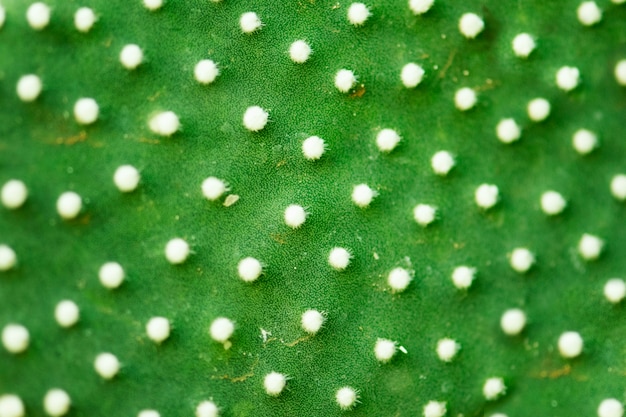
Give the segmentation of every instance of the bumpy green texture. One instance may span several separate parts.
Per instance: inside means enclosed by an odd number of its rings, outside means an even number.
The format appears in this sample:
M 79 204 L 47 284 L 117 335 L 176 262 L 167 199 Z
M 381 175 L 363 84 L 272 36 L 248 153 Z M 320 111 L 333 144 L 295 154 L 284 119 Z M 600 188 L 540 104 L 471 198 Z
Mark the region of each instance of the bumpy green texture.
M 17 177 L 27 183 L 30 198 L 21 209 L 0 212 L 0 243 L 9 244 L 19 256 L 16 268 L 0 274 L 0 327 L 17 322 L 28 328 L 32 342 L 23 354 L 0 353 L 0 394 L 13 393 L 22 397 L 28 416 L 44 415 L 42 399 L 50 388 L 61 387 L 73 398 L 69 416 L 136 416 L 141 409 L 157 409 L 163 417 L 193 415 L 199 402 L 212 398 L 225 416 L 420 416 L 429 400 L 446 402 L 449 416 L 480 416 L 500 412 L 511 416 L 593 416 L 603 398 L 626 399 L 626 354 L 624 305 L 611 305 L 602 294 L 607 279 L 626 275 L 626 207 L 612 196 L 608 185 L 614 175 L 625 171 L 624 123 L 626 92 L 612 76 L 615 63 L 626 56 L 626 6 L 599 0 L 604 19 L 591 28 L 577 21 L 578 0 L 436 1 L 429 13 L 413 16 L 405 0 L 367 0 L 372 14 L 362 27 L 351 26 L 346 17 L 349 1 L 169 0 L 158 11 L 148 11 L 139 0 L 46 0 L 53 10 L 49 26 L 37 33 L 25 21 L 28 0 L 2 0 L 8 17 L 0 33 L 0 184 Z M 203 198 L 200 185 L 208 175 L 224 179 L 240 199 L 230 207 Z M 158 137 L 147 128 L 150 116 L 166 109 L 179 115 L 182 129 L 171 137 Z M 136 192 L 122 195 L 111 181 L 115 169 L 126 163 L 140 168 L 142 179 Z M 55 211 L 56 198 L 69 189 L 83 196 L 84 208 L 77 220 L 63 221 Z M 34 103 L 21 103 L 14 90 L 19 77 L 32 73 L 40 75 L 45 89 Z M 211 340 L 208 330 L 213 318 L 226 315 L 237 323 L 230 350 Z M 71 109 L 80 97 L 94 97 L 100 105 L 100 119 L 90 127 L 77 124 Z M 499 324 L 503 311 L 516 307 L 525 310 L 529 324 L 520 336 L 505 336 Z M 562 359 L 556 346 L 560 333 L 578 330 L 585 342 L 583 353 L 576 359 Z M 188 240 L 194 252 L 183 265 L 170 265 L 164 257 L 165 242 L 177 236 Z M 119 375 L 106 382 L 94 371 L 93 361 L 100 352 L 113 352 L 123 364 Z M 97 281 L 101 264 L 119 261 L 128 277 L 118 289 L 108 290 Z M 64 330 L 54 322 L 54 306 L 65 298 L 80 306 L 80 322 Z M 584 232 L 599 236 L 607 243 L 598 261 L 584 262 L 576 247 Z M 600 147 L 584 157 L 571 148 L 572 134 L 582 127 L 598 133 Z M 166 316 L 172 323 L 171 337 L 158 346 L 146 336 L 145 325 L 152 316 Z M 269 110 L 270 123 L 255 134 L 243 128 L 242 115 L 253 104 Z M 539 196 L 554 188 L 569 202 L 563 213 L 549 218 L 540 210 Z M 536 263 L 526 275 L 513 271 L 507 258 L 515 247 L 527 247 L 536 255 Z M 207 57 L 218 63 L 221 73 L 213 84 L 203 86 L 193 79 L 194 64 Z M 498 141 L 495 130 L 499 120 L 513 116 L 522 128 L 522 138 L 509 146 Z M 250 255 L 264 263 L 264 274 L 253 284 L 237 278 L 237 262 Z M 555 72 L 566 64 L 580 68 L 581 84 L 568 94 L 556 87 Z M 483 17 L 486 29 L 472 41 L 459 34 L 458 20 L 467 11 Z M 144 50 L 145 61 L 134 72 L 121 67 L 118 54 L 126 43 L 136 43 Z M 500 188 L 500 202 L 488 211 L 477 208 L 473 191 L 484 182 Z M 328 314 L 320 333 L 309 337 L 300 327 L 301 314 L 312 307 Z M 538 47 L 527 60 L 514 56 L 510 42 L 521 31 L 535 35 Z M 547 121 L 533 124 L 526 114 L 526 104 L 535 97 L 546 97 L 553 109 Z M 393 294 L 385 279 L 398 265 L 415 271 L 407 291 Z M 303 158 L 301 141 L 314 134 L 325 139 L 329 148 L 318 162 Z M 422 65 L 427 74 L 415 90 L 403 87 L 399 72 L 408 61 Z M 373 344 L 386 337 L 406 349 L 384 365 L 375 360 Z M 99 18 L 90 32 L 81 34 L 73 26 L 73 13 L 81 6 L 93 7 Z M 453 153 L 457 164 L 445 178 L 434 174 L 429 159 L 440 149 Z M 270 370 L 289 375 L 286 389 L 278 398 L 266 395 L 262 380 Z M 476 280 L 468 290 L 457 290 L 449 277 L 459 264 L 477 268 Z M 290 203 L 305 206 L 309 214 L 304 226 L 293 230 L 284 224 L 283 211 Z M 334 399 L 336 390 L 347 385 L 359 389 L 360 401 L 351 411 L 341 411 Z M 376 148 L 375 136 L 383 128 L 397 129 L 403 140 L 387 155 Z M 341 94 L 334 86 L 334 74 L 343 67 L 354 71 L 360 84 L 349 94 Z M 367 209 L 351 202 L 352 187 L 366 182 L 380 194 Z M 350 248 L 353 258 L 345 272 L 334 271 L 326 260 L 334 246 Z M 454 108 L 454 93 L 463 86 L 479 92 L 476 107 L 465 113 Z M 445 336 L 455 339 L 462 348 L 450 364 L 437 359 L 436 343 Z M 437 220 L 425 228 L 414 222 L 412 211 L 418 202 L 437 206 Z M 289 60 L 289 45 L 305 38 L 314 50 L 308 62 L 299 65 Z M 487 402 L 481 391 L 486 378 L 504 377 L 506 395 Z M 265 24 L 256 34 L 241 34 L 239 16 L 254 10 Z

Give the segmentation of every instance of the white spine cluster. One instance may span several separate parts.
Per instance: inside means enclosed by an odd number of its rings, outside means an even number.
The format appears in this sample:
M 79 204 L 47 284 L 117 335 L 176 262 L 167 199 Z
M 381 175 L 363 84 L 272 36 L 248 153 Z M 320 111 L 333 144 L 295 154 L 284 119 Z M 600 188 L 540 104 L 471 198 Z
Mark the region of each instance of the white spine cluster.
M 264 387 L 267 394 L 271 396 L 276 396 L 280 395 L 285 387 L 287 381 L 287 377 L 283 374 L 276 372 L 271 372 L 265 376 L 264 381 Z
M 219 74 L 219 69 L 216 63 L 212 60 L 208 59 L 205 59 L 200 61 L 195 65 L 194 70 L 194 76 L 197 82 L 204 84 L 209 84 L 213 83 Z
M 40 94 L 42 90 L 42 81 L 38 76 L 33 74 L 29 74 L 21 77 L 17 84 L 16 91 L 19 98 L 21 100 L 24 102 L 31 102 L 36 100 Z
M 412 272 L 406 269 L 398 267 L 390 271 L 387 278 L 387 282 L 392 291 L 393 292 L 397 293 L 405 291 L 412 279 Z
M 375 356 L 378 361 L 382 363 L 386 363 L 390 361 L 396 353 L 397 349 L 397 343 L 393 341 L 387 339 L 379 338 L 376 343 L 374 350 Z
M 97 373 L 104 379 L 108 380 L 114 378 L 120 370 L 120 364 L 118 358 L 114 355 L 110 353 L 106 352 L 107 353 L 102 353 L 97 356 L 94 363 L 94 367 Z
M 558 349 L 562 357 L 567 358 L 573 358 L 578 356 L 582 353 L 583 347 L 583 340 L 581 336 L 578 332 L 569 331 L 564 333 L 559 337 L 558 344 Z
M 456 91 L 454 99 L 455 105 L 457 109 L 461 111 L 465 111 L 469 110 L 474 107 L 477 101 L 477 96 L 475 91 L 471 88 L 467 87 L 464 87 Z
M 526 58 L 532 53 L 536 46 L 534 38 L 530 34 L 526 33 L 521 33 L 516 35 L 512 42 L 512 47 L 515 55 L 521 58 Z
M 74 12 L 74 25 L 79 32 L 85 33 L 89 32 L 95 23 L 97 19 L 96 15 L 93 10 L 88 7 L 82 7 Z
M 409 89 L 414 88 L 420 84 L 422 80 L 425 73 L 424 69 L 419 65 L 415 63 L 408 63 L 404 65 L 401 71 L 401 80 L 404 86 Z
M 254 33 L 256 31 L 263 25 L 258 15 L 254 12 L 246 12 L 241 15 L 239 23 L 240 23 L 240 27 L 243 33 L 248 34 Z
M 600 238 L 596 236 L 589 234 L 584 234 L 579 241 L 578 248 L 579 253 L 582 257 L 584 259 L 588 261 L 596 260 L 600 255 L 604 246 L 604 241 Z
M 48 415 L 55 417 L 59 417 L 65 415 L 69 411 L 71 404 L 71 399 L 67 392 L 61 389 L 52 389 L 47 392 L 44 398 L 44 409 Z
M 226 343 L 231 337 L 234 332 L 234 323 L 230 319 L 223 317 L 219 317 L 214 320 L 211 324 L 210 328 L 210 332 L 211 338 L 217 342 L 222 343 Z
M 28 197 L 28 190 L 25 184 L 20 180 L 13 179 L 8 181 L 4 184 L 0 193 L 0 199 L 5 208 L 12 210 L 18 209 L 23 206 L 26 201 Z
M 557 72 L 556 77 L 556 83 L 559 88 L 566 92 L 568 92 L 576 88 L 580 81 L 580 73 L 578 68 L 565 66 L 560 68 Z
M 5 244 L 0 244 L 0 271 L 7 271 L 15 267 L 17 260 L 17 256 L 14 250 L 9 246 Z
M 165 111 L 156 114 L 149 119 L 148 125 L 151 131 L 156 134 L 162 136 L 167 137 L 171 136 L 179 130 L 180 126 L 180 122 L 178 116 L 174 112 L 170 111 Z
M 328 261 L 329 265 L 336 270 L 341 271 L 345 270 L 348 266 L 350 262 L 352 256 L 348 250 L 344 248 L 338 247 L 334 247 L 329 254 Z
M 358 400 L 358 394 L 356 390 L 351 387 L 347 386 L 339 389 L 336 393 L 335 398 L 337 403 L 342 410 L 348 410 L 353 408 L 356 404 Z
M 477 15 L 473 13 L 466 13 L 460 18 L 459 23 L 459 29 L 462 35 L 469 39 L 473 39 L 484 30 L 484 21 Z
M 366 184 L 361 184 L 354 186 L 353 191 L 351 196 L 353 203 L 359 207 L 364 208 L 368 207 L 372 201 L 377 195 L 377 192 L 371 188 Z
M 413 215 L 414 219 L 417 223 L 423 227 L 425 227 L 432 223 L 436 218 L 436 214 L 437 210 L 434 206 L 426 204 L 419 204 L 413 208 Z
M 16 354 L 22 353 L 28 348 L 30 341 L 30 334 L 25 326 L 18 324 L 8 324 L 3 328 L 2 335 L 2 342 L 4 347 L 9 353 Z
M 460 349 L 460 345 L 454 340 L 449 338 L 445 338 L 437 341 L 437 354 L 440 360 L 444 362 L 451 362 L 454 358 Z
M 489 401 L 494 400 L 505 394 L 506 387 L 502 378 L 496 377 L 488 378 L 483 386 L 483 394 L 485 398 Z
M 184 240 L 180 238 L 176 238 L 169 240 L 165 247 L 165 256 L 169 263 L 176 265 L 184 263 L 189 256 L 190 252 L 189 244 Z

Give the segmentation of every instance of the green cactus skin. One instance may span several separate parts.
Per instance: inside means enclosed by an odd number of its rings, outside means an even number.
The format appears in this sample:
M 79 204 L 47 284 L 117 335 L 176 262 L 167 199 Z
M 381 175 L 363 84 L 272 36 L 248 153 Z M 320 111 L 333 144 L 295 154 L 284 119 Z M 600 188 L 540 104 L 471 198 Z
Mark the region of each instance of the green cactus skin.
M 69 416 L 137 416 L 141 409 L 157 409 L 162 417 L 193 415 L 199 403 L 212 398 L 223 416 L 421 416 L 428 401 L 446 402 L 447 416 L 594 416 L 605 397 L 625 401 L 624 304 L 609 304 L 602 292 L 607 279 L 625 276 L 626 209 L 610 192 L 611 178 L 626 171 L 623 135 L 626 93 L 613 76 L 616 63 L 626 57 L 626 6 L 599 0 L 603 20 L 588 28 L 575 17 L 579 1 L 437 1 L 425 15 L 413 15 L 406 1 L 367 0 L 371 15 L 362 26 L 351 26 L 346 16 L 350 1 L 167 0 L 161 9 L 149 12 L 139 0 L 45 0 L 52 10 L 49 26 L 37 32 L 25 20 L 28 0 L 1 0 L 7 16 L 0 33 L 0 184 L 17 177 L 27 185 L 30 196 L 22 208 L 0 212 L 0 242 L 17 252 L 17 266 L 0 274 L 0 326 L 21 323 L 30 333 L 29 348 L 18 355 L 0 349 L 0 394 L 17 394 L 30 417 L 44 415 L 43 399 L 48 389 L 63 388 L 72 399 Z M 200 185 L 209 175 L 225 180 L 239 200 L 229 206 L 203 198 Z M 169 138 L 156 135 L 147 127 L 151 115 L 170 110 L 180 117 L 181 129 Z M 83 209 L 76 220 L 61 220 L 54 207 L 59 194 L 72 189 L 83 198 Z M 138 189 L 121 194 L 111 181 L 117 166 L 131 164 L 142 172 Z M 98 121 L 87 126 L 77 124 L 71 112 L 80 97 L 93 97 L 101 107 Z M 506 336 L 500 328 L 500 315 L 509 308 L 521 308 L 529 320 L 520 336 Z M 118 289 L 107 289 L 98 282 L 98 269 L 109 260 L 121 263 L 127 277 Z M 578 331 L 584 339 L 583 354 L 571 360 L 560 357 L 557 340 L 564 331 Z M 66 298 L 80 306 L 80 322 L 66 330 L 55 323 L 54 306 Z M 24 74 L 37 74 L 44 88 L 35 102 L 21 102 L 15 86 Z M 163 255 L 166 243 L 177 236 L 186 240 L 193 251 L 182 265 L 170 265 Z M 222 316 L 232 319 L 236 325 L 228 350 L 209 336 L 211 321 Z M 598 260 L 586 261 L 578 254 L 577 244 L 585 232 L 601 237 L 606 243 Z M 170 338 L 157 345 L 146 336 L 145 324 L 154 316 L 168 317 L 172 326 Z M 260 132 L 250 132 L 241 124 L 244 111 L 255 104 L 269 111 L 269 123 Z M 106 381 L 93 370 L 95 357 L 109 351 L 121 361 L 120 373 Z M 572 149 L 572 134 L 583 127 L 598 134 L 599 147 L 586 156 Z M 547 190 L 557 190 L 568 201 L 563 213 L 548 217 L 540 210 L 540 197 Z M 511 116 L 523 128 L 520 140 L 509 145 L 497 141 L 496 124 Z M 237 277 L 237 263 L 248 255 L 262 261 L 263 275 L 249 284 Z M 568 93 L 555 86 L 555 73 L 564 65 L 580 69 L 581 84 Z M 459 17 L 469 11 L 484 19 L 485 29 L 473 40 L 459 34 Z M 474 190 L 483 183 L 498 185 L 501 199 L 485 211 L 474 203 Z M 206 86 L 194 81 L 194 65 L 203 58 L 218 62 L 220 75 Z M 517 247 L 527 247 L 537 261 L 525 275 L 511 269 L 508 256 Z M 544 96 L 553 107 L 547 121 L 534 124 L 525 113 L 528 101 Z M 327 321 L 317 334 L 309 335 L 299 327 L 302 313 L 313 308 L 325 312 Z M 510 41 L 524 31 L 536 37 L 537 47 L 526 60 L 514 56 Z M 325 139 L 328 149 L 317 162 L 303 158 L 301 142 L 313 134 Z M 425 68 L 424 80 L 414 90 L 403 87 L 399 72 L 410 61 Z M 457 163 L 445 178 L 434 174 L 429 159 L 441 149 L 452 153 Z M 130 42 L 141 46 L 145 60 L 133 71 L 118 62 L 121 49 Z M 383 128 L 394 128 L 403 139 L 393 151 L 384 154 L 376 148 L 376 134 Z M 393 293 L 385 280 L 396 266 L 414 271 L 406 291 Z M 87 34 L 73 27 L 74 13 L 80 6 L 92 7 L 99 19 Z M 373 348 L 379 337 L 395 341 L 403 348 L 387 363 L 378 363 Z M 457 290 L 449 277 L 460 264 L 476 268 L 476 279 L 467 290 Z M 358 208 L 351 200 L 352 187 L 365 182 L 378 193 L 368 208 Z M 341 68 L 354 70 L 359 82 L 349 94 L 338 93 L 332 81 Z M 475 107 L 464 113 L 454 107 L 454 93 L 464 86 L 479 92 Z M 283 210 L 295 203 L 307 209 L 307 221 L 296 230 L 284 225 Z M 267 396 L 262 379 L 273 370 L 289 376 L 283 393 Z M 345 271 L 335 271 L 326 260 L 335 246 L 349 248 L 353 257 Z M 425 228 L 415 223 L 412 210 L 420 202 L 437 206 L 436 220 Z M 436 357 L 437 340 L 452 337 L 462 348 L 448 364 Z M 288 59 L 291 42 L 306 39 L 313 51 L 308 61 L 299 65 Z M 335 401 L 335 392 L 346 385 L 359 391 L 359 403 L 343 412 Z M 483 398 L 483 384 L 490 377 L 503 377 L 507 392 L 492 402 Z M 247 11 L 256 11 L 264 25 L 253 34 L 242 34 L 238 18 Z

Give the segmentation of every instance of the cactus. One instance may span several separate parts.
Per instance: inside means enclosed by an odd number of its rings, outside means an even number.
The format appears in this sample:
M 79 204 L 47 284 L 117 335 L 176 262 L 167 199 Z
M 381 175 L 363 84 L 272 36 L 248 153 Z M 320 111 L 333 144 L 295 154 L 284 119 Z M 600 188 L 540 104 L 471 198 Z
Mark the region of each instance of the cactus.
M 622 416 L 624 399 L 624 331 L 623 308 L 626 241 L 624 111 L 626 107 L 626 6 L 623 0 L 563 1 L 349 1 L 66 0 L 3 0 L 0 16 L 1 96 L 0 182 L 3 186 L 0 233 L 0 416 L 342 416 Z

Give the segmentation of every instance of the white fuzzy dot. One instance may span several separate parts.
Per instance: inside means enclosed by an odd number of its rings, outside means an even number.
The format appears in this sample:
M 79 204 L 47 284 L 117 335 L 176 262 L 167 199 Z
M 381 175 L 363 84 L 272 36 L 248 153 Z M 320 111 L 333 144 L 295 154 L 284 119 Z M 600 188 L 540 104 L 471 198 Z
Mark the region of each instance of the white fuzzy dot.
M 1 5 L 0 6 L 0 29 L 3 27 L 6 19 L 6 12 L 5 8 Z
M 248 107 L 244 114 L 243 119 L 243 124 L 245 128 L 253 132 L 261 131 L 266 125 L 268 121 L 269 113 L 262 108 L 258 106 L 252 106 Z
M 57 211 L 60 217 L 67 220 L 76 218 L 80 212 L 82 208 L 82 202 L 81 198 L 78 194 L 74 192 L 69 191 L 61 194 L 57 201 L 56 205 Z
M 158 411 L 154 410 L 150 410 L 146 409 L 148 410 L 142 410 L 138 413 L 138 417 L 160 417 L 160 413 Z
M 317 160 L 321 158 L 326 149 L 326 145 L 323 139 L 317 136 L 311 136 L 304 140 L 302 144 L 302 152 L 305 158 L 311 160 Z
M 522 58 L 526 58 L 532 53 L 536 46 L 534 38 L 530 34 L 526 33 L 521 33 L 516 35 L 512 42 L 512 47 L 514 52 L 516 56 Z
M 419 65 L 415 63 L 408 63 L 403 66 L 401 73 L 401 80 L 403 84 L 406 88 L 414 88 L 421 83 L 422 80 L 425 73 L 424 69 Z
M 445 338 L 438 341 L 436 351 L 438 356 L 440 360 L 446 362 L 450 362 L 456 355 L 460 348 L 460 346 L 454 339 Z
M 348 410 L 352 408 L 356 405 L 358 398 L 358 394 L 356 390 L 351 387 L 345 386 L 347 387 L 340 388 L 336 393 L 335 398 L 337 403 L 342 410 Z
M 285 375 L 277 372 L 271 372 L 265 376 L 264 381 L 264 387 L 267 394 L 271 396 L 276 396 L 280 395 L 285 387 L 287 379 Z
M 258 279 L 262 273 L 262 266 L 259 260 L 252 257 L 247 257 L 239 261 L 238 266 L 238 274 L 241 279 L 246 282 L 252 282 Z
M 154 11 L 160 9 L 163 5 L 163 0 L 143 0 L 143 4 L 145 8 L 151 11 Z
M 413 208 L 413 216 L 415 221 L 421 226 L 425 227 L 432 223 L 435 219 L 437 210 L 434 206 L 426 204 L 419 204 Z
M 85 33 L 89 32 L 95 23 L 97 18 L 94 12 L 91 8 L 85 7 L 81 7 L 75 12 L 74 17 L 74 24 L 76 29 L 81 32 Z
M 530 119 L 535 122 L 540 122 L 545 120 L 549 116 L 551 109 L 551 105 L 546 99 L 542 98 L 535 98 L 528 103 L 527 108 L 527 112 Z
M 583 234 L 579 242 L 578 247 L 579 254 L 586 260 L 593 260 L 597 259 L 600 255 L 602 251 L 604 245 L 604 241 L 598 237 L 590 234 Z
M 323 314 L 316 310 L 312 309 L 306 311 L 302 314 L 301 321 L 301 325 L 302 329 L 308 333 L 314 334 L 318 332 L 321 328 L 325 321 L 325 318 Z
M 168 319 L 164 317 L 153 317 L 146 323 L 146 332 L 149 338 L 156 343 L 160 344 L 168 338 L 170 334 L 170 323 Z
M 475 201 L 477 205 L 481 208 L 486 210 L 491 208 L 498 202 L 499 198 L 499 190 L 496 185 L 488 184 L 482 184 L 476 189 L 475 194 Z
M 133 70 L 137 68 L 141 64 L 143 60 L 143 52 L 139 46 L 135 44 L 129 44 L 124 46 L 120 53 L 119 59 L 121 64 L 128 70 Z
M 483 386 L 483 394 L 486 399 L 490 401 L 496 399 L 505 393 L 506 387 L 502 378 L 497 377 L 493 377 L 486 380 L 485 384 Z
M 393 292 L 403 292 L 407 288 L 410 283 L 412 279 L 412 273 L 404 268 L 398 267 L 390 271 L 387 278 L 387 282 Z
M 190 248 L 188 243 L 184 240 L 180 238 L 174 238 L 167 242 L 165 249 L 165 256 L 168 261 L 172 264 L 181 264 L 185 262 L 188 257 L 190 253 Z
M 443 417 L 447 411 L 445 402 L 430 401 L 424 406 L 423 413 L 423 417 Z
M 5 417 L 24 417 L 25 413 L 24 405 L 20 397 L 16 395 L 12 394 L 5 394 L 0 396 L 0 416 Z
M 431 8 L 434 3 L 434 0 L 409 0 L 409 7 L 412 12 L 416 15 L 420 15 L 427 12 Z
M 476 273 L 476 269 L 471 267 L 465 266 L 460 266 L 455 268 L 452 274 L 452 280 L 455 287 L 459 289 L 466 289 L 470 287 L 474 279 Z
M 212 401 L 203 401 L 196 407 L 195 414 L 196 417 L 217 417 L 219 414 L 219 409 L 216 404 Z
M 598 407 L 597 412 L 598 417 L 623 417 L 624 413 L 624 408 L 621 402 L 614 398 L 609 398 L 602 400 Z
M 357 26 L 363 25 L 371 14 L 369 8 L 363 3 L 353 3 L 348 7 L 347 17 L 349 21 L 352 25 Z
M 617 174 L 612 178 L 610 186 L 611 193 L 615 199 L 622 201 L 626 200 L 626 174 Z
M 475 38 L 479 34 L 483 31 L 484 27 L 484 21 L 477 15 L 473 13 L 467 13 L 461 16 L 459 23 L 459 29 L 462 35 L 469 39 Z
M 525 273 L 532 267 L 535 262 L 535 258 L 532 252 L 531 252 L 526 248 L 517 248 L 512 251 L 509 259 L 510 265 L 512 269 L 519 273 Z
M 12 248 L 4 244 L 0 244 L 0 271 L 7 271 L 11 269 L 15 266 L 17 262 L 17 258 L 16 254 Z
M 368 207 L 377 194 L 377 192 L 369 187 L 367 184 L 361 184 L 354 186 L 351 198 L 354 204 L 362 208 Z
M 568 92 L 576 88 L 580 81 L 580 73 L 578 68 L 565 66 L 560 68 L 557 72 L 556 77 L 556 82 L 558 87 L 566 92 Z
M 35 30 L 42 30 L 49 24 L 51 13 L 50 7 L 44 3 L 40 2 L 32 3 L 27 10 L 26 17 L 28 23 L 31 28 Z
M 69 300 L 63 300 L 56 305 L 54 314 L 56 322 L 58 323 L 58 325 L 64 328 L 68 328 L 74 325 L 78 322 L 80 313 L 79 308 L 73 301 Z
M 345 93 L 349 92 L 353 88 L 357 81 L 356 77 L 353 71 L 346 69 L 341 69 L 336 73 L 334 81 L 335 86 L 340 92 Z
M 564 333 L 559 337 L 558 344 L 558 348 L 560 353 L 562 357 L 567 358 L 573 358 L 578 356 L 582 353 L 583 347 L 583 340 L 581 336 L 578 332 L 570 331 Z
M 615 77 L 618 84 L 622 86 L 626 86 L 626 59 L 625 59 L 618 61 L 615 67 L 614 72 Z
M 261 27 L 262 23 L 258 15 L 254 12 L 247 12 L 242 14 L 239 21 L 240 27 L 243 33 L 250 34 L 256 31 Z
M 442 176 L 446 176 L 454 166 L 455 162 L 454 158 L 450 152 L 444 151 L 440 151 L 435 153 L 431 159 L 431 166 L 435 174 Z
M 374 351 L 376 359 L 380 362 L 384 363 L 388 362 L 392 359 L 395 354 L 397 349 L 396 342 L 386 339 L 379 338 L 375 345 Z
M 14 179 L 8 181 L 4 184 L 0 193 L 0 198 L 5 208 L 13 210 L 19 208 L 24 204 L 28 197 L 28 190 L 26 186 L 23 182 L 19 180 Z
M 626 284 L 623 279 L 617 278 L 612 278 L 607 281 L 604 287 L 604 295 L 609 302 L 616 304 L 622 301 L 626 296 Z
M 216 63 L 212 60 L 208 59 L 205 59 L 200 61 L 195 65 L 194 70 L 194 76 L 197 81 L 202 84 L 209 84 L 213 83 L 219 74 L 219 69 Z
M 584 155 L 588 154 L 595 149 L 598 145 L 598 139 L 596 134 L 586 129 L 580 129 L 574 133 L 572 140 L 572 144 L 574 148 L 579 154 Z
M 307 215 L 306 211 L 301 205 L 291 204 L 285 209 L 284 214 L 284 221 L 286 225 L 294 229 L 298 228 L 303 225 L 306 219 Z
M 99 278 L 100 282 L 105 288 L 112 289 L 118 288 L 124 280 L 125 274 L 124 270 L 120 264 L 116 262 L 108 262 L 103 264 L 99 270 Z
M 585 26 L 591 26 L 597 23 L 601 20 L 602 16 L 602 11 L 594 1 L 586 1 L 581 3 L 577 9 L 577 16 L 580 23 Z
M 397 145 L 400 142 L 401 138 L 395 130 L 386 128 L 381 130 L 377 135 L 376 139 L 376 143 L 378 148 L 381 152 L 391 152 Z
M 117 168 L 114 174 L 113 179 L 115 185 L 120 192 L 128 193 L 134 191 L 137 187 L 140 180 L 140 174 L 138 170 L 134 167 L 130 165 L 122 165 Z
M 68 412 L 71 405 L 71 400 L 68 394 L 64 390 L 60 389 L 50 389 L 46 394 L 44 398 L 44 409 L 47 414 L 54 417 L 63 416 Z
M 454 99 L 456 108 L 462 111 L 466 111 L 474 107 L 477 101 L 477 97 L 476 92 L 472 89 L 468 87 L 464 87 L 456 91 Z
M 76 122 L 83 125 L 88 125 L 93 123 L 97 121 L 99 114 L 99 106 L 96 101 L 92 98 L 81 98 L 75 103 L 73 111 Z
M 33 74 L 29 74 L 21 77 L 17 84 L 16 91 L 19 98 L 21 100 L 24 102 L 31 102 L 37 99 L 40 94 L 42 90 L 42 84 L 41 80 L 38 76 Z
M 228 187 L 224 181 L 212 176 L 205 179 L 202 183 L 201 188 L 203 196 L 210 201 L 214 201 L 218 199 L 227 191 Z
M 565 209 L 566 205 L 566 201 L 561 194 L 555 191 L 547 191 L 542 194 L 540 201 L 541 207 L 543 212 L 547 215 L 553 216 L 561 213 Z
M 513 336 L 520 334 L 524 328 L 526 324 L 526 316 L 524 312 L 520 309 L 510 309 L 504 312 L 500 320 L 500 325 L 502 330 L 506 335 Z
M 180 127 L 180 121 L 178 117 L 174 112 L 170 111 L 165 111 L 156 114 L 150 118 L 148 125 L 151 131 L 156 134 L 167 137 L 172 135 L 178 131 Z
M 234 323 L 230 319 L 223 317 L 219 317 L 212 322 L 210 328 L 210 334 L 212 339 L 220 343 L 224 343 L 228 341 L 232 335 L 234 331 Z
M 16 354 L 24 352 L 29 347 L 30 337 L 28 330 L 23 326 L 19 324 L 8 324 L 3 328 L 2 335 L 2 343 L 6 350 L 10 353 Z
M 305 63 L 309 58 L 312 52 L 310 45 L 306 41 L 302 40 L 297 40 L 292 43 L 289 50 L 289 54 L 292 61 L 299 64 Z
M 496 131 L 498 139 L 503 143 L 508 144 L 518 140 L 521 136 L 521 129 L 514 119 L 508 118 L 500 121 L 497 126 Z
M 345 270 L 350 263 L 351 255 L 347 249 L 339 247 L 334 247 L 330 252 L 328 258 L 328 262 L 331 267 L 339 271 Z
M 110 353 L 100 353 L 96 358 L 94 364 L 94 368 L 97 373 L 104 379 L 112 379 L 118 373 L 120 368 L 120 364 L 118 358 L 114 355 Z

